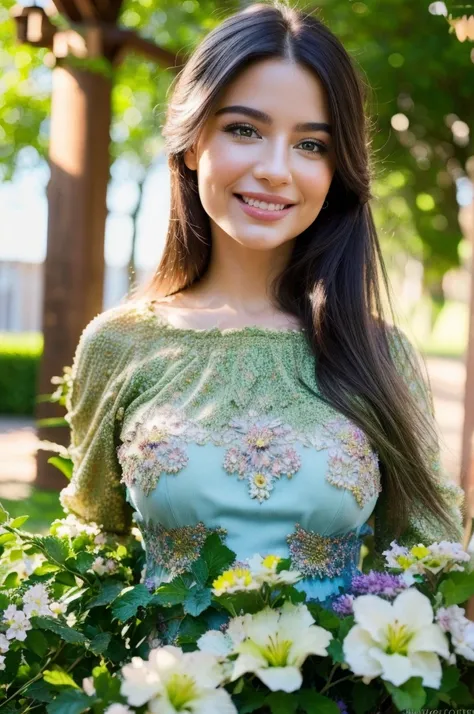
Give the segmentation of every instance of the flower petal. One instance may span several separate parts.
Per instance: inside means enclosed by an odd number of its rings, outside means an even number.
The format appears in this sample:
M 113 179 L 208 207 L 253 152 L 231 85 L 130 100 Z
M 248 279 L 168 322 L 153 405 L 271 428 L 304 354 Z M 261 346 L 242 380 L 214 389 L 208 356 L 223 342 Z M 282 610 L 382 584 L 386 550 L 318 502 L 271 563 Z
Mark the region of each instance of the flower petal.
M 436 689 L 439 689 L 441 683 L 442 673 L 442 668 L 438 655 L 432 652 L 417 652 L 409 656 L 412 666 L 412 676 L 421 676 L 423 679 L 422 685 Z
M 448 639 L 439 626 L 435 624 L 431 624 L 422 628 L 417 631 L 408 646 L 408 652 L 410 657 L 415 653 L 420 651 L 425 652 L 434 652 L 440 655 L 446 659 L 448 659 L 450 655 Z
M 386 630 L 388 626 L 393 620 L 392 604 L 377 596 L 369 594 L 356 597 L 353 602 L 353 610 L 356 623 L 368 631 L 374 640 L 378 642 L 384 639 L 383 634 Z
M 228 692 L 223 689 L 217 689 L 213 691 L 203 694 L 194 702 L 190 702 L 190 707 L 193 714 L 238 714 L 238 711 L 233 702 Z
M 299 667 L 308 655 L 312 654 L 322 656 L 327 656 L 327 648 L 333 637 L 332 633 L 320 626 L 314 625 L 299 633 L 297 637 L 294 637 L 293 642 L 288 657 L 288 662 Z
M 370 652 L 375 643 L 370 634 L 365 629 L 358 625 L 354 625 L 344 640 L 343 645 L 344 659 L 354 674 L 372 679 L 380 675 L 383 670 L 379 662 L 371 656 Z
M 392 605 L 393 611 L 393 617 L 403 624 L 407 625 L 410 630 L 417 630 L 433 623 L 433 610 L 429 599 L 415 588 L 408 588 L 399 594 L 395 599 Z
M 137 657 L 133 657 L 130 664 L 125 665 L 122 669 L 123 679 L 120 690 L 121 694 L 127 698 L 128 703 L 134 706 L 141 706 L 163 691 L 163 686 L 161 681 L 157 672 L 150 669 L 144 661 Z
M 370 651 L 370 655 L 379 662 L 382 669 L 381 678 L 397 686 L 401 685 L 413 676 L 413 671 L 410 659 L 406 656 L 398 654 L 387 654 L 377 647 L 373 647 Z
M 263 658 L 258 658 L 250 654 L 240 654 L 236 660 L 235 660 L 231 677 L 231 681 L 234 681 L 247 672 L 254 672 L 267 662 Z
M 197 642 L 197 645 L 200 651 L 212 654 L 218 656 L 225 656 L 233 650 L 231 638 L 219 630 L 209 630 L 200 637 Z
M 276 691 L 281 690 L 287 692 L 292 692 L 300 689 L 303 681 L 301 671 L 296 667 L 270 667 L 266 668 L 257 669 L 256 674 L 265 685 L 272 691 Z

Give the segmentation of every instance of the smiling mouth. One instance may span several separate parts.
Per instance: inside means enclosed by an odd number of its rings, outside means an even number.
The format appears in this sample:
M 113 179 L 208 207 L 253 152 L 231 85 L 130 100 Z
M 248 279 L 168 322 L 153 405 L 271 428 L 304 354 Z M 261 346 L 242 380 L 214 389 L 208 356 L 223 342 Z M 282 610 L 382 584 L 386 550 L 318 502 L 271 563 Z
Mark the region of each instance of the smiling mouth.
M 246 204 L 250 206 L 250 204 L 245 201 L 243 195 L 239 194 L 234 194 L 239 200 Z M 278 209 L 280 210 L 284 210 L 289 208 L 295 204 L 277 204 L 275 201 L 276 205 L 284 205 L 284 209 Z M 271 201 L 266 201 L 267 205 L 269 205 Z M 259 209 L 262 210 L 269 210 L 267 209 Z M 254 207 L 257 208 L 259 207 Z

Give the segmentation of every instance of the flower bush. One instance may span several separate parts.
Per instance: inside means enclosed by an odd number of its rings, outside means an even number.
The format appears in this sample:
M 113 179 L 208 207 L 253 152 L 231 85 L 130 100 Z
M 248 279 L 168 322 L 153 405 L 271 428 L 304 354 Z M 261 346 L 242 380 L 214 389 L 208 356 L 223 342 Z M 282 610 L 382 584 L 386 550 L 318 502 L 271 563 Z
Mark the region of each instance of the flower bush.
M 198 714 L 228 714 L 250 712 L 341 714 L 470 707 L 474 704 L 474 624 L 466 618 L 462 605 L 474 592 L 474 571 L 467 555 L 458 544 L 443 542 L 406 549 L 394 542 L 385 553 L 387 570 L 354 576 L 351 591 L 322 603 L 306 600 L 306 594 L 295 586 L 303 576 L 291 568 L 291 562 L 272 554 L 238 562 L 216 533 L 209 536 L 189 571 L 158 587 L 146 580 L 140 532 L 133 528 L 130 537 L 109 536 L 92 523 L 84 524 L 71 515 L 53 523 L 47 536 L 32 535 L 22 528 L 27 517 L 13 519 L 0 510 L 0 705 L 6 713 L 34 711 L 51 714 L 78 714 L 89 711 L 99 714 L 172 714 L 183 711 Z

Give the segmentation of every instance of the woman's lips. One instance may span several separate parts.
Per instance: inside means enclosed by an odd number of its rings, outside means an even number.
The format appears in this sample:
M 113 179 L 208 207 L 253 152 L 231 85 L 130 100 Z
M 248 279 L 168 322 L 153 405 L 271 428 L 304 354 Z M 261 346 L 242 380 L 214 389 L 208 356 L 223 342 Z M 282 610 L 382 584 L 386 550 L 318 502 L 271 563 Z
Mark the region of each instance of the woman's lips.
M 239 194 L 234 194 L 238 201 L 243 211 L 248 215 L 255 218 L 266 221 L 276 221 L 282 219 L 290 212 L 294 205 L 290 205 L 283 209 L 271 211 L 251 206 L 244 201 Z

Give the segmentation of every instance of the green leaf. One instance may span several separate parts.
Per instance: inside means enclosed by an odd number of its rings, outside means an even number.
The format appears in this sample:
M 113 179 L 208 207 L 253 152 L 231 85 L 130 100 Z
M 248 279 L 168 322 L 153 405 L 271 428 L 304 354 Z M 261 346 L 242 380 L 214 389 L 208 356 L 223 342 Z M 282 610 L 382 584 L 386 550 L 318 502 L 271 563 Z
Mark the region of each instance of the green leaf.
M 42 539 L 42 544 L 45 549 L 48 558 L 57 563 L 64 564 L 71 552 L 67 543 L 59 538 L 54 536 L 47 536 Z
M 343 647 L 341 642 L 336 639 L 332 639 L 329 644 L 327 648 L 328 653 L 331 657 L 334 663 L 343 663 L 344 661 Z
M 238 699 L 243 703 L 238 707 L 239 714 L 250 714 L 256 710 L 261 708 L 264 704 L 267 694 L 267 693 L 262 691 L 246 690 L 242 696 Z
M 194 586 L 187 595 L 184 602 L 184 609 L 185 613 L 194 616 L 192 617 L 197 617 L 211 605 L 212 597 L 211 590 L 202 588 L 198 586 Z
M 95 607 L 105 606 L 113 602 L 124 588 L 124 582 L 113 580 L 108 580 L 102 584 L 98 594 L 89 604 L 87 608 L 91 609 Z
M 43 680 L 38 680 L 32 683 L 23 693 L 23 696 L 29 699 L 35 700 L 40 702 L 47 703 L 51 702 L 54 696 L 54 692 L 50 686 Z
M 120 695 L 121 680 L 117 677 L 113 677 L 110 672 L 104 669 L 98 672 L 98 668 L 94 668 L 93 672 L 94 680 L 94 685 L 97 696 L 103 700 L 116 702 L 119 699 Z
M 201 558 L 206 562 L 208 569 L 210 578 L 214 579 L 220 575 L 222 571 L 232 565 L 237 555 L 222 543 L 220 537 L 216 532 L 207 537 L 204 545 L 201 551 Z
M 389 682 L 385 681 L 385 686 L 387 690 L 391 695 L 393 701 L 399 710 L 403 711 L 407 709 L 414 711 L 419 711 L 424 705 L 426 701 L 426 693 L 422 685 L 422 681 L 421 677 L 413 677 L 398 688 Z
M 204 587 L 206 584 L 209 577 L 209 570 L 206 562 L 201 558 L 200 558 L 191 565 L 191 571 L 195 578 L 198 584 Z
M 452 689 L 458 684 L 460 675 L 459 669 L 455 666 L 450 666 L 443 670 L 441 685 L 439 690 L 443 692 L 448 692 Z
M 40 657 L 44 656 L 48 650 L 49 646 L 46 638 L 41 631 L 32 629 L 27 633 L 27 637 L 25 642 L 28 649 L 32 651 Z
M 324 628 L 328 630 L 335 631 L 339 630 L 341 622 L 340 618 L 333 612 L 330 611 L 323 608 L 322 607 L 318 615 L 317 624 Z
M 18 574 L 15 572 L 10 572 L 5 579 L 2 587 L 6 589 L 11 589 L 16 588 L 20 585 L 20 580 Z
M 6 595 L 4 593 L 0 593 L 0 611 L 5 609 L 9 606 L 10 602 L 10 598 Z
M 340 624 L 339 631 L 338 635 L 339 639 L 344 640 L 348 633 L 354 625 L 355 620 L 353 614 L 344 618 Z
M 471 572 L 454 572 L 450 574 L 448 578 L 439 585 L 439 591 L 443 593 L 445 600 L 446 606 L 461 604 L 470 598 L 474 593 L 474 570 Z
M 135 616 L 139 607 L 141 606 L 146 607 L 152 598 L 152 596 L 144 584 L 139 584 L 126 591 L 116 599 L 112 607 L 112 615 L 121 621 L 125 621 Z
M 32 618 L 33 624 L 43 630 L 50 631 L 58 635 L 67 642 L 73 644 L 86 644 L 86 638 L 82 633 L 59 622 L 55 619 L 51 617 L 45 617 L 41 616 L 39 617 Z
M 12 533 L 5 533 L 1 535 L 0 536 L 0 545 L 4 545 L 5 543 L 10 542 L 16 540 L 16 535 Z
M 377 710 L 376 704 L 379 700 L 379 693 L 375 688 L 366 685 L 361 682 L 356 682 L 352 691 L 352 701 L 355 714 L 367 714 L 367 712 L 373 712 Z
M 81 574 L 86 573 L 92 566 L 95 559 L 95 555 L 87 552 L 79 552 L 76 558 L 75 567 Z
M 188 594 L 190 586 L 189 580 L 182 576 L 180 576 L 167 583 L 162 585 L 157 589 L 152 598 L 151 604 L 156 605 L 160 605 L 166 607 L 170 607 L 179 604 L 183 604 Z
M 10 519 L 10 515 L 9 514 L 1 504 L 0 505 L 0 524 L 2 524 L 9 520 Z
M 76 583 L 75 576 L 71 573 L 67 571 L 63 570 L 59 570 L 59 571 L 55 577 L 55 582 L 58 584 L 65 585 L 69 587 L 75 587 Z
M 294 714 L 298 707 L 299 701 L 297 695 L 292 693 L 288 693 L 281 691 L 276 691 L 268 695 L 265 700 L 265 704 L 270 708 L 272 714 Z
M 29 518 L 29 517 L 30 516 L 26 515 L 24 516 L 20 516 L 12 520 L 9 524 L 10 527 L 13 528 L 19 529 Z
M 460 682 L 456 687 L 449 691 L 449 695 L 450 699 L 457 705 L 466 706 L 470 706 L 474 704 L 473 696 L 464 682 Z
M 104 632 L 96 635 L 90 643 L 89 648 L 94 654 L 98 655 L 104 653 L 109 645 L 113 634 Z
M 187 614 L 186 617 L 182 620 L 177 639 L 177 643 L 180 647 L 185 644 L 195 644 L 200 637 L 208 630 L 206 623 L 194 618 Z
M 338 705 L 332 700 L 325 696 L 311 690 L 300 690 L 298 693 L 298 701 L 307 714 L 341 714 Z
M 85 693 L 79 690 L 70 690 L 63 692 L 52 702 L 47 707 L 48 714 L 81 714 L 89 709 L 92 701 Z
M 70 480 L 72 476 L 73 468 L 73 464 L 71 460 L 60 456 L 54 456 L 49 458 L 47 462 L 52 465 L 59 469 L 68 480 Z
M 54 669 L 50 670 L 45 670 L 43 673 L 43 678 L 45 682 L 56 688 L 69 687 L 80 689 L 74 680 L 66 671 L 59 667 L 55 667 Z

